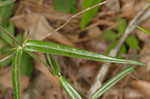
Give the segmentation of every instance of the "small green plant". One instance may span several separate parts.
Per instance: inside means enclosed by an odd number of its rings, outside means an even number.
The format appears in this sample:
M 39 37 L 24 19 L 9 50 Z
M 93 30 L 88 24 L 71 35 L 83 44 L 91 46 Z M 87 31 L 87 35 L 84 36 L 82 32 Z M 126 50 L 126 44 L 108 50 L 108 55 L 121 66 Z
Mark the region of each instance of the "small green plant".
M 9 19 L 12 14 L 14 5 L 14 0 L 0 0 L 0 23 L 1 27 L 5 29 L 5 31 L 11 33 L 8 35 L 4 32 L 0 32 L 0 38 L 1 38 L 0 40 L 1 44 L 0 49 L 0 53 L 1 57 L 5 57 L 6 58 L 2 58 L 4 59 L 0 61 L 0 66 L 6 66 L 11 64 L 12 62 L 12 56 L 14 55 L 10 55 L 8 54 L 13 53 L 13 50 L 11 50 L 13 46 L 17 46 L 15 44 L 15 40 L 11 38 L 14 36 L 15 31 L 14 26 L 9 20 Z M 32 60 L 33 62 L 32 57 L 31 58 L 28 54 L 24 53 L 22 56 L 22 60 L 25 60 L 21 63 L 23 63 L 21 67 L 21 73 L 24 75 L 30 76 L 32 72 L 32 66 L 33 68 Z M 23 43 L 23 35 L 17 35 L 16 37 L 16 41 L 21 43 L 22 41 Z M 29 64 L 26 64 L 27 63 Z
M 103 37 L 105 41 L 106 40 L 110 43 L 111 43 L 108 47 L 105 53 L 108 54 L 110 51 L 111 50 L 116 46 L 117 43 L 118 45 L 118 41 L 122 34 L 124 33 L 127 26 L 127 24 L 126 20 L 122 18 L 118 18 L 117 21 L 117 23 L 116 32 L 115 32 L 111 30 L 107 30 L 103 33 Z M 131 35 L 129 35 L 125 42 L 124 46 L 123 44 L 118 54 L 119 57 L 122 53 L 123 54 L 127 53 L 127 48 L 131 48 L 137 50 L 139 50 L 140 49 L 139 44 L 139 40 L 135 37 L 137 36 Z
M 96 14 L 97 13 L 99 8 L 100 8 L 100 6 L 95 8 L 94 8 L 82 14 L 81 18 L 80 27 L 82 31 L 86 26 L 87 24 L 88 26 L 88 24 Z M 97 4 L 105 0 L 83 0 L 82 5 L 81 4 L 82 10 L 83 10 L 87 8 L 92 7 L 92 6 Z
M 16 47 L 13 48 L 13 53 L 10 54 L 15 57 L 13 61 L 12 68 L 12 75 L 13 87 L 14 99 L 20 99 L 20 86 L 19 82 L 20 72 L 22 55 L 25 53 L 36 52 L 46 53 L 47 54 L 60 55 L 73 57 L 85 59 L 98 61 L 107 62 L 117 63 L 128 64 L 143 65 L 143 63 L 131 60 L 118 59 L 116 58 L 106 56 L 92 52 L 90 52 L 83 50 L 66 46 L 50 42 L 48 42 L 37 40 L 25 40 L 21 45 L 15 38 L 16 43 Z M 62 85 L 72 98 L 75 99 L 81 99 L 79 98 L 73 98 L 74 97 L 80 97 L 79 95 L 71 86 L 64 78 L 61 74 L 60 71 L 60 70 L 56 62 L 55 63 L 53 59 L 53 62 L 49 62 L 50 66 L 51 65 L 50 69 L 54 75 L 58 76 L 58 77 Z M 52 58 L 48 58 L 48 60 L 52 60 Z M 6 34 L 8 33 L 6 32 L 5 32 Z M 1 29 L 2 31 L 2 26 Z
M 54 0 L 53 3 L 55 9 L 62 12 L 67 13 L 75 13 L 77 10 L 75 6 L 76 5 L 76 1 L 74 0 Z M 88 26 L 88 24 L 96 14 L 97 13 L 99 8 L 101 7 L 99 6 L 98 6 L 94 8 L 89 10 L 82 14 L 81 19 L 80 26 L 81 30 L 84 30 L 86 26 L 87 24 Z M 81 6 L 82 10 L 86 9 L 95 5 L 105 0 L 83 0 L 83 3 L 82 1 Z
M 55 9 L 62 12 L 67 13 L 75 13 L 76 11 L 76 6 L 75 8 L 76 4 L 76 0 L 56 0 L 52 1 L 55 2 L 53 4 Z
M 82 99 L 82 97 L 71 85 L 65 78 L 61 73 L 61 71 L 59 65 L 56 61 L 52 55 L 57 55 L 73 57 L 78 58 L 86 59 L 95 61 L 108 62 L 114 63 L 129 64 L 143 66 L 144 64 L 140 62 L 132 60 L 120 59 L 103 55 L 88 51 L 70 47 L 62 45 L 56 43 L 43 41 L 37 40 L 27 40 L 27 38 L 19 40 L 21 39 L 19 38 L 23 36 L 14 36 L 13 33 L 10 33 L 9 29 L 3 26 L 3 24 L 9 19 L 2 19 L 5 17 L 1 17 L 0 32 L 1 37 L 3 41 L 7 42 L 9 45 L 9 49 L 8 47 L 9 52 L 6 56 L 1 58 L 0 60 L 0 64 L 9 59 L 11 59 L 12 66 L 11 67 L 12 76 L 13 94 L 13 98 L 16 99 L 21 99 L 20 90 L 20 82 L 21 70 L 30 70 L 27 68 L 28 66 L 32 67 L 32 65 L 28 65 L 29 64 L 33 63 L 31 62 L 29 62 L 28 59 L 33 58 L 28 56 L 30 56 L 32 52 L 38 52 L 46 54 L 47 65 L 46 65 L 49 71 L 56 77 L 57 77 L 60 82 L 60 83 L 65 90 L 72 99 Z M 91 99 L 96 99 L 99 97 L 106 91 L 116 83 L 123 78 L 129 73 L 134 71 L 134 67 L 130 67 L 126 69 L 113 78 L 96 91 L 90 98 Z M 25 64 L 24 66 L 23 63 L 26 59 L 28 61 L 26 66 Z M 26 74 L 30 74 L 31 70 L 30 72 L 25 72 Z M 27 69 L 22 69 L 22 68 L 26 68 Z M 9 38 L 5 38 L 5 36 L 7 37 Z M 10 9 L 9 12 L 11 12 Z M 8 23 L 10 23 L 9 20 Z M 1 35 L 1 34 L 5 34 L 3 35 Z M 10 58 L 13 57 L 15 58 Z

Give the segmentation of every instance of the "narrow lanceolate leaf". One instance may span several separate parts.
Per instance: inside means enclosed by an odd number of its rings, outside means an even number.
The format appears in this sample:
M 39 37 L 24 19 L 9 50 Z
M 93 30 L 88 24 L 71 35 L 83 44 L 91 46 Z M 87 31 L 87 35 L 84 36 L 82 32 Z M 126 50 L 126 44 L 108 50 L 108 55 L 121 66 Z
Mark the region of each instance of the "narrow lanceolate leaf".
M 14 60 L 13 59 L 12 70 L 12 78 L 13 90 L 13 94 L 14 98 L 12 99 L 21 99 L 20 96 L 20 82 L 19 84 L 20 80 L 20 72 L 19 74 L 20 70 L 21 60 L 22 53 L 22 49 L 21 48 L 17 48 Z
M 60 76 L 59 79 L 62 86 L 70 97 L 72 98 L 70 99 L 82 99 L 82 98 L 78 92 L 72 87 L 64 77 Z
M 52 55 L 46 54 L 46 55 L 48 66 L 49 71 L 54 75 L 59 76 L 61 74 L 59 65 L 58 64 Z
M 116 63 L 129 64 L 144 65 L 143 63 L 135 61 L 130 60 L 118 59 L 106 56 L 92 52 L 90 52 L 76 48 L 74 48 L 58 44 L 50 42 L 41 41 L 35 40 L 31 40 L 27 41 L 25 45 L 25 49 L 26 51 L 35 52 L 39 52 L 52 54 L 57 55 L 67 56 L 79 58 L 91 60 L 98 61 L 107 62 Z
M 139 26 L 137 28 L 147 34 L 150 35 L 150 30 L 147 30 Z
M 129 74 L 130 73 L 134 71 L 134 67 L 130 67 L 126 69 L 118 74 L 105 84 L 92 95 L 90 99 L 97 99 L 99 97 L 109 89 L 113 86 L 119 81 Z

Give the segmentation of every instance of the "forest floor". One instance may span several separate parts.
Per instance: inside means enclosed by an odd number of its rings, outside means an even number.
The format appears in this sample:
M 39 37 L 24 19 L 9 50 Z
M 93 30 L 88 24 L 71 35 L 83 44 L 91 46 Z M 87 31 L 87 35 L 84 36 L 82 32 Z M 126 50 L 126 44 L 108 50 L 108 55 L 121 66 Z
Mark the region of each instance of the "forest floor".
M 39 3 L 40 0 L 18 0 L 16 2 L 15 9 L 13 15 L 10 20 L 15 26 L 17 33 L 21 33 L 24 31 L 29 31 L 31 34 L 31 39 L 51 41 L 66 45 L 91 51 L 103 54 L 106 54 L 106 50 L 108 49 L 109 45 L 115 41 L 113 39 L 111 42 L 105 39 L 104 31 L 109 30 L 116 32 L 116 28 L 118 24 L 117 19 L 119 17 L 125 19 L 128 25 L 137 15 L 145 6 L 148 3 L 147 0 L 108 0 L 109 2 L 102 6 L 101 10 L 97 14 L 92 20 L 88 26 L 86 27 L 84 31 L 81 31 L 79 24 L 80 24 L 80 16 L 75 17 L 77 18 L 72 19 L 70 23 L 60 30 L 56 32 L 53 32 L 55 29 L 67 21 L 73 14 L 69 14 L 63 13 L 58 11 L 53 8 L 52 0 L 45 0 Z M 124 44 L 126 47 L 124 53 L 118 54 L 123 58 L 137 60 L 143 62 L 148 66 L 144 67 L 138 67 L 136 71 L 126 77 L 118 83 L 101 97 L 101 99 L 150 99 L 150 49 L 150 36 L 135 28 L 130 34 L 135 36 L 138 42 L 138 48 L 132 48 Z M 34 65 L 33 71 L 31 76 L 24 76 L 21 78 L 22 88 L 22 94 L 25 99 L 69 99 L 67 95 L 61 87 L 58 82 L 57 78 L 53 77 L 46 68 L 43 64 L 35 60 Z M 57 56 L 57 59 L 61 67 L 63 75 L 67 78 L 76 89 L 84 96 L 86 96 L 88 91 L 92 85 L 101 67 L 105 63 L 92 61 L 61 56 Z M 10 66 L 0 67 L 0 99 L 12 99 L 12 91 Z M 108 72 L 104 78 L 104 82 L 108 80 L 126 67 L 125 65 L 117 64 L 112 64 Z M 150 29 L 150 20 L 146 19 L 138 24 L 146 29 Z M 77 0 L 77 6 L 80 10 L 80 5 L 82 0 Z M 39 57 L 43 60 L 43 55 L 38 53 Z M 50 35 L 47 37 L 48 33 Z M 145 14 L 146 12 L 142 13 Z M 119 38 L 115 39 L 118 40 Z

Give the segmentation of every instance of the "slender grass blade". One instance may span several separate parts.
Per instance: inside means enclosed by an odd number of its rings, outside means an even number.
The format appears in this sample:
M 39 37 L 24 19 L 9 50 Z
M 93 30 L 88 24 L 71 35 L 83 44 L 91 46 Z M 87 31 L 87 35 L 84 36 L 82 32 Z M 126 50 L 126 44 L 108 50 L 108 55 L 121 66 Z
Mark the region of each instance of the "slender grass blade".
M 26 51 L 35 52 L 39 52 L 51 54 L 57 55 L 68 56 L 72 57 L 85 59 L 97 61 L 106 62 L 116 63 L 127 64 L 143 65 L 144 65 L 143 63 L 135 61 L 130 60 L 120 59 L 115 58 L 106 56 L 92 52 L 87 51 L 76 48 L 74 48 L 58 44 L 50 42 L 41 41 L 35 40 L 31 40 L 27 41 L 25 45 L 25 49 Z
M 93 94 L 90 99 L 97 99 L 99 97 L 109 89 L 115 85 L 115 84 L 126 76 L 130 73 L 134 71 L 134 67 L 130 67 L 126 69 L 118 74 L 109 81 L 106 83 Z
M 63 76 L 60 76 L 59 79 L 61 84 L 65 90 L 72 99 L 82 99 L 82 97 L 80 95 L 69 83 Z

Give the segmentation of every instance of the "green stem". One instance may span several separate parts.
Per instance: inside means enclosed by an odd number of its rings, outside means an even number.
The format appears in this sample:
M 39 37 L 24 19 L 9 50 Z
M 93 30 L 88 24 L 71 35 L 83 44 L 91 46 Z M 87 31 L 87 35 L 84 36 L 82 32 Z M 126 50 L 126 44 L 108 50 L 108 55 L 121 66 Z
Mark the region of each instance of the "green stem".
M 20 96 L 20 68 L 21 62 L 22 52 L 22 48 L 20 47 L 18 47 L 16 51 L 15 57 L 12 65 L 12 78 L 13 90 L 13 94 L 14 98 L 12 99 L 21 99 Z

